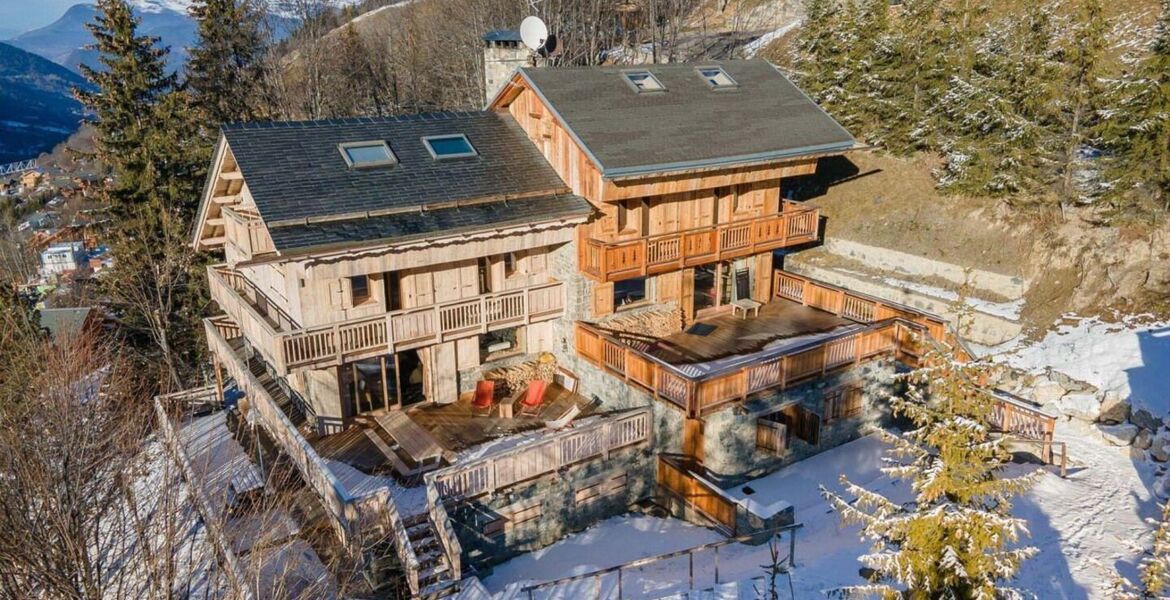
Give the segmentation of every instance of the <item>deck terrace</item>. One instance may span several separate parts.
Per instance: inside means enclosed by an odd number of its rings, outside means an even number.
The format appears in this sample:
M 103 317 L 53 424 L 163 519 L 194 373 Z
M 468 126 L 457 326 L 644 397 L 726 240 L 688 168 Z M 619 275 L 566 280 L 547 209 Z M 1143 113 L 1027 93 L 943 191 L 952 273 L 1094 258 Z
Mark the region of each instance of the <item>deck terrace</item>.
M 405 409 L 406 416 L 442 448 L 444 457 L 451 458 L 454 454 L 496 439 L 545 427 L 545 422 L 554 420 L 565 414 L 575 405 L 580 409 L 579 419 L 595 413 L 596 407 L 589 399 L 554 384 L 549 387 L 544 405 L 536 415 L 501 418 L 495 410 L 489 417 L 473 412 L 471 405 L 472 394 L 463 394 L 458 401 L 450 404 L 422 404 Z M 339 433 L 315 438 L 311 443 L 322 457 L 343 462 L 368 474 L 389 473 L 396 470 L 395 457 L 386 455 L 386 450 L 394 447 L 399 443 L 378 424 L 379 417 L 387 415 L 386 411 L 378 411 L 354 420 L 355 425 Z M 410 462 L 408 457 L 401 457 L 404 462 Z

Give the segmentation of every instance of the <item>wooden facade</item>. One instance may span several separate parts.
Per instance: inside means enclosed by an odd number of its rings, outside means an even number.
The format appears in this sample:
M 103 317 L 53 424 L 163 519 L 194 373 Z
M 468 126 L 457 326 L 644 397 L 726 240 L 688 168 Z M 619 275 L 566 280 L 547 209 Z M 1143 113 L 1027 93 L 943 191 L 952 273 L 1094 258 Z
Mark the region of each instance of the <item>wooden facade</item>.
M 738 260 L 755 272 L 752 296 L 761 300 L 771 297 L 770 257 L 773 250 L 807 244 L 819 238 L 820 216 L 818 210 L 781 199 L 781 182 L 786 178 L 816 173 L 817 158 L 804 157 L 764 163 L 617 178 L 603 177 L 600 167 L 519 73 L 490 108 L 510 113 L 573 192 L 587 199 L 598 210 L 598 217 L 578 227 L 578 271 L 599 283 L 592 288 L 592 313 L 597 318 L 615 311 L 613 281 L 656 276 L 656 296 L 648 300 L 678 302 L 690 320 L 702 309 L 694 304 L 694 267 Z M 715 308 L 731 309 L 718 303 Z

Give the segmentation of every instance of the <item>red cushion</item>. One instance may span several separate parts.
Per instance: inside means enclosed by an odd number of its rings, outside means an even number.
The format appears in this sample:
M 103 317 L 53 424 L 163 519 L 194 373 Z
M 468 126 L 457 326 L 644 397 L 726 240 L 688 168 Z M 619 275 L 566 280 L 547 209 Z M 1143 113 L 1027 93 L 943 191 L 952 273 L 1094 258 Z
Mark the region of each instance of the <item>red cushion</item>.
M 492 405 L 494 394 L 495 380 L 482 380 L 477 383 L 475 394 L 472 404 L 475 408 L 486 408 Z
M 530 383 L 525 397 L 522 402 L 526 406 L 532 407 L 541 404 L 547 387 L 547 382 L 543 380 L 535 380 Z

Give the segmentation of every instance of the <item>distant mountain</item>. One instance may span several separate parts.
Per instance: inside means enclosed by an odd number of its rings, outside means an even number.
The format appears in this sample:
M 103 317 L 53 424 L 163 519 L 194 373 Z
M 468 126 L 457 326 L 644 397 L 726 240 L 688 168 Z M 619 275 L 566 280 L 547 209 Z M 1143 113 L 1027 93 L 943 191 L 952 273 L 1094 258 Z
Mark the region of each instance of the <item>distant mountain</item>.
M 86 48 L 93 40 L 85 24 L 92 21 L 97 9 L 90 3 L 81 3 L 70 7 L 62 17 L 47 26 L 18 35 L 7 43 L 38 55 L 78 72 L 81 64 L 96 66 L 96 53 Z M 192 0 L 128 0 L 140 20 L 139 33 L 160 38 L 160 44 L 171 48 L 167 66 L 175 70 L 180 69 L 187 59 L 187 50 L 196 40 L 196 26 L 187 12 Z M 287 36 L 296 24 L 289 0 L 269 0 L 269 22 L 278 41 Z M 337 7 L 349 4 L 355 4 L 360 0 L 317 0 L 323 6 Z
M 35 157 L 65 139 L 76 130 L 83 117 L 83 107 L 72 97 L 73 86 L 86 86 L 86 81 L 74 72 L 41 57 L 4 43 L 0 43 L 0 163 Z
M 77 4 L 68 9 L 60 19 L 44 27 L 27 32 L 7 42 L 12 45 L 43 57 L 79 73 L 80 64 L 97 66 L 96 53 L 86 47 L 94 41 L 85 24 L 92 21 L 96 13 L 95 7 L 89 4 Z M 192 45 L 195 39 L 195 24 L 186 13 L 181 0 L 134 0 L 135 13 L 142 20 L 139 29 L 140 33 L 161 38 L 161 44 L 171 48 L 169 67 L 177 70 L 187 58 L 186 48 Z

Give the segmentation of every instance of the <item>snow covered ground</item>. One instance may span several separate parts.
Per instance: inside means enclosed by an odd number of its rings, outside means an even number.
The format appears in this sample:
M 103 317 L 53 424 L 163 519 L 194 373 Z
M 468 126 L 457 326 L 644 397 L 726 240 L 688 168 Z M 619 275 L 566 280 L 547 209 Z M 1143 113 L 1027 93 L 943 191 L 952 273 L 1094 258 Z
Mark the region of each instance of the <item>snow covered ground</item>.
M 1152 465 L 1132 462 L 1125 449 L 1106 445 L 1087 428 L 1062 423 L 1056 438 L 1068 441 L 1074 463 L 1066 480 L 1048 470 L 1034 490 L 1016 502 L 1014 513 L 1028 520 L 1032 536 L 1028 543 L 1041 551 L 1023 567 L 1017 584 L 1043 598 L 1087 599 L 1107 597 L 1114 572 L 1133 578 L 1151 527 L 1145 520 L 1158 517 L 1149 489 L 1153 479 Z M 857 557 L 867 550 L 854 527 L 845 527 L 816 491 L 819 484 L 839 491 L 841 475 L 900 502 L 912 497 L 905 482 L 891 480 L 879 471 L 883 443 L 875 437 L 867 437 L 818 455 L 748 484 L 755 492 L 749 497 L 758 502 L 786 501 L 795 505 L 797 520 L 803 524 L 796 545 L 797 568 L 792 579 L 797 598 L 821 597 L 821 591 L 841 584 L 860 583 Z M 672 519 L 630 515 L 613 518 L 537 552 L 524 555 L 500 566 L 483 583 L 494 594 L 527 584 L 598 570 L 641 558 L 689 548 L 720 539 L 715 532 Z M 679 591 L 686 586 L 688 562 L 682 557 L 623 574 L 626 598 L 654 598 Z M 720 551 L 720 580 L 725 581 L 758 577 L 769 560 L 767 546 L 734 545 Z M 567 598 L 596 593 L 596 582 L 581 582 L 551 591 L 537 598 Z M 702 569 L 696 568 L 697 587 L 708 587 L 714 583 L 710 557 Z M 608 575 L 599 582 L 603 594 L 614 591 L 617 576 Z M 744 497 L 743 487 L 730 490 L 733 496 Z M 1020 465 L 1012 468 L 1017 471 L 1041 467 Z
M 1152 321 L 1142 317 L 1130 317 L 1115 323 L 1106 323 L 1096 319 L 1081 319 L 1074 324 L 1061 326 L 1037 343 L 1007 352 L 1001 359 L 1013 366 L 1027 371 L 1040 372 L 1049 368 L 1094 385 L 1103 391 L 1117 391 L 1122 398 L 1129 398 L 1134 409 L 1145 408 L 1155 415 L 1166 416 L 1170 408 L 1170 323 Z

